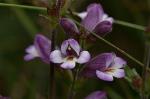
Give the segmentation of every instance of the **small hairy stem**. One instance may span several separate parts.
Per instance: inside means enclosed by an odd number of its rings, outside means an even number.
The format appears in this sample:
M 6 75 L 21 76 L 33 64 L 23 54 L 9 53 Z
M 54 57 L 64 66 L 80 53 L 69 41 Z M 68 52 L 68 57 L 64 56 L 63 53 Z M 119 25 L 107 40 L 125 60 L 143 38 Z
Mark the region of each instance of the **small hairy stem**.
M 55 68 L 54 63 L 50 62 L 50 94 L 49 99 L 55 99 Z M 56 34 L 55 30 L 53 30 L 51 34 L 51 39 L 52 43 L 51 44 L 51 50 L 53 51 L 55 48 L 55 40 L 56 36 L 55 38 Z
M 75 71 L 74 76 L 70 89 L 68 97 L 68 99 L 73 99 L 73 98 L 75 94 L 74 90 L 75 88 L 75 84 L 78 78 L 78 76 L 79 68 L 76 68 Z
M 146 87 L 147 73 L 147 69 L 149 68 L 150 62 L 150 47 L 149 43 L 146 42 L 145 47 L 145 55 L 144 64 L 142 78 L 143 78 L 143 82 L 141 92 L 141 99 L 148 99 L 146 93 Z

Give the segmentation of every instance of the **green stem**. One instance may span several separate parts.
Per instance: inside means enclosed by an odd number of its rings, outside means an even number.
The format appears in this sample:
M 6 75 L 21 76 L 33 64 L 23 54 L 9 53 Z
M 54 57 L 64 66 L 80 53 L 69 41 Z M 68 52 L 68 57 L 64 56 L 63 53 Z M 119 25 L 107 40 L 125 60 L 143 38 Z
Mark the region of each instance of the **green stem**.
M 116 46 L 110 42 L 106 40 L 98 35 L 92 32 L 91 34 L 93 35 L 105 43 L 114 48 L 118 51 L 126 56 L 130 59 L 134 61 L 141 66 L 144 66 L 144 64 L 139 61 L 129 54 L 123 50 Z
M 0 3 L 0 6 L 5 7 L 10 7 L 19 8 L 28 9 L 42 11 L 46 11 L 47 9 L 43 7 L 29 6 L 25 5 L 13 4 Z
M 72 84 L 70 88 L 70 90 L 69 94 L 68 99 L 73 99 L 75 95 L 74 89 L 76 82 L 78 78 L 78 75 L 80 71 L 81 67 L 81 65 L 79 65 L 75 70 L 74 76 Z M 84 45 L 85 40 L 82 38 L 80 38 L 79 43 L 80 41 L 80 44 L 82 47 L 83 50 L 84 48 L 85 43 Z
M 16 14 L 16 16 L 21 23 L 26 29 L 31 37 L 34 38 L 35 33 L 39 32 L 38 31 L 38 30 L 31 19 L 26 13 L 24 10 L 13 8 L 14 9 L 10 9 Z M 11 3 L 16 3 L 17 5 L 18 2 L 14 0 L 6 0 L 6 2 Z
M 7 7 L 13 7 L 27 9 L 36 10 L 41 11 L 45 11 L 46 13 L 47 9 L 43 7 L 30 6 L 24 5 L 12 4 L 0 3 L 0 6 Z M 119 20 L 115 20 L 115 23 L 119 25 L 121 25 L 127 27 L 133 28 L 139 30 L 145 31 L 145 27 L 140 25 L 138 25 L 131 23 Z M 76 15 L 78 14 L 74 12 L 73 14 Z
M 96 34 L 92 32 L 91 34 L 98 38 L 99 39 L 104 42 L 108 45 L 114 48 L 120 52 L 125 55 L 129 58 L 134 61 L 141 66 L 144 66 L 144 64 L 139 61 L 127 53 L 116 46 L 103 38 Z M 0 6 L 15 7 L 28 9 L 37 10 L 46 11 L 46 8 L 40 7 L 28 6 L 22 5 L 10 4 L 0 3 Z M 116 19 L 115 23 L 123 26 L 129 27 L 140 30 L 145 30 L 145 27 L 138 25 L 126 22 L 117 20 Z M 75 21 L 77 24 L 81 26 L 80 23 L 79 23 L 76 21 Z
M 116 46 L 110 42 L 106 40 L 100 36 L 93 32 L 91 32 L 86 29 L 86 30 L 92 34 L 94 36 L 102 41 L 108 45 L 112 47 L 118 51 L 123 54 L 127 57 L 132 60 L 138 64 L 143 67 L 145 65 L 139 61 L 135 58 L 123 50 Z M 77 22 L 75 23 L 84 28 L 80 23 L 75 20 L 73 21 Z M 150 72 L 150 69 L 148 69 L 149 70 Z
M 73 80 L 71 85 L 69 94 L 68 99 L 73 99 L 73 98 L 75 94 L 74 89 L 75 89 L 75 85 L 78 78 L 79 68 L 76 68 L 75 71 Z
M 131 23 L 119 20 L 115 20 L 114 23 L 120 25 L 132 28 L 143 31 L 145 31 L 145 27 L 143 26 Z
M 145 31 L 145 27 L 143 26 L 131 23 L 120 20 L 117 20 L 115 19 L 114 23 L 120 25 L 131 28 L 143 31 Z M 70 11 L 72 12 L 70 13 L 76 16 L 78 16 L 78 13 Z
M 56 96 L 55 91 L 56 91 L 55 84 L 55 64 L 51 62 L 50 63 L 50 94 L 49 99 L 55 99 L 55 94 Z M 54 29 L 51 34 L 51 42 L 52 40 L 51 49 L 52 51 L 55 50 L 56 40 L 56 30 Z
M 146 41 L 145 48 L 145 55 L 144 64 L 142 78 L 143 78 L 143 82 L 141 92 L 141 99 L 148 99 L 147 96 L 146 91 L 146 87 L 147 73 L 147 68 L 149 67 L 150 61 L 150 47 L 149 42 Z

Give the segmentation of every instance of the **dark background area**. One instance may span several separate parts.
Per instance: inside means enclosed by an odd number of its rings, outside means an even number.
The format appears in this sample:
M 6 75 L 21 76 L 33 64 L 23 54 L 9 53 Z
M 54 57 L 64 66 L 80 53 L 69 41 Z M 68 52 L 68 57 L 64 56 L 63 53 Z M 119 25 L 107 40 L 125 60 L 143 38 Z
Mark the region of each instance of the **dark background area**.
M 43 20 L 38 16 L 44 12 L 42 12 L 33 10 L 29 10 L 17 9 L 6 7 L 0 7 L 0 94 L 4 96 L 9 96 L 13 99 L 45 99 L 48 97 L 49 81 L 49 65 L 43 63 L 38 59 L 28 62 L 23 61 L 23 57 L 25 54 L 25 48 L 32 44 L 34 36 L 38 33 L 41 33 L 45 35 L 49 35 L 45 24 L 45 20 Z M 80 12 L 84 11 L 89 4 L 94 2 L 101 3 L 106 13 L 107 13 L 115 19 L 121 20 L 141 25 L 147 26 L 149 22 L 150 6 L 150 0 L 75 0 L 71 8 L 75 11 Z M 107 92 L 109 99 L 140 99 L 138 93 L 130 87 L 128 82 L 124 79 L 117 79 L 112 83 L 105 82 L 101 80 L 93 79 L 80 80 L 77 88 L 78 92 L 75 99 L 82 99 L 86 96 L 93 91 L 98 90 L 104 90 Z M 115 24 L 113 26 L 113 31 L 104 38 L 106 39 L 125 51 L 143 63 L 144 49 L 144 33 L 145 32 Z M 99 54 L 103 52 L 115 52 L 117 55 L 122 57 L 127 60 L 128 64 L 131 68 L 136 68 L 141 75 L 141 67 L 133 61 L 129 59 L 122 54 L 117 51 L 99 40 L 88 50 L 94 55 Z M 56 83 L 57 93 L 57 99 L 66 99 L 67 93 L 69 86 L 68 76 L 61 73 L 66 73 L 63 71 L 57 71 L 56 79 L 57 85 Z M 11 3 L 17 3 L 27 5 L 37 5 L 39 0 L 0 0 L 0 2 Z M 60 37 L 65 34 L 61 32 L 57 34 Z

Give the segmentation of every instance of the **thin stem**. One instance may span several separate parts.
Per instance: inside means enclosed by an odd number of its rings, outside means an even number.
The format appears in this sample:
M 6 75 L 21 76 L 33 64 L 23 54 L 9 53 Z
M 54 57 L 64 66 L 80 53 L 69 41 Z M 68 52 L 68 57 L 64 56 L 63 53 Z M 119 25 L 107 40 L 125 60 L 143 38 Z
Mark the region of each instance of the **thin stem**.
M 144 64 L 139 61 L 132 56 L 130 55 L 126 52 L 113 44 L 103 38 L 98 35 L 94 33 L 90 33 L 105 43 L 114 48 L 118 51 L 126 56 L 130 59 L 134 61 L 141 66 L 144 66 Z
M 55 99 L 55 68 L 54 63 L 50 62 L 50 94 L 49 99 Z M 55 30 L 53 30 L 51 34 L 51 42 L 52 40 L 51 48 L 52 52 L 55 48 L 55 40 L 56 36 L 55 38 L 56 34 Z
M 145 27 L 143 26 L 131 23 L 119 20 L 115 20 L 114 23 L 120 25 L 125 26 L 131 28 L 137 29 L 138 30 L 145 31 Z
M 85 44 L 86 43 L 85 38 L 81 38 L 80 43 L 80 44 L 82 48 L 82 49 L 87 50 Z M 79 72 L 80 74 L 85 67 L 85 65 L 82 65 L 84 66 L 79 67 Z
M 139 61 L 124 51 L 119 48 L 108 41 L 106 40 L 94 33 L 90 33 L 92 34 L 96 37 L 100 39 L 100 40 L 104 42 L 110 46 L 114 48 L 120 52 L 125 55 L 129 58 L 134 61 L 141 66 L 144 66 L 144 64 Z M 14 4 L 10 4 L 0 3 L 0 6 L 13 7 L 15 7 L 27 9 L 37 10 L 46 11 L 46 8 L 40 7 L 30 6 L 20 5 Z M 145 29 L 145 27 L 138 25 L 126 22 L 118 20 L 116 20 L 115 23 L 123 26 L 129 27 L 140 30 L 144 31 Z M 76 22 L 77 24 L 81 26 L 77 21 Z M 150 72 L 150 69 L 149 70 Z
M 81 67 L 81 65 L 79 65 L 75 70 L 74 77 L 71 85 L 69 94 L 68 99 L 73 99 L 75 95 L 74 89 L 77 79 L 78 79 L 78 75 L 80 71 Z M 79 43 L 80 41 L 80 45 L 82 46 L 83 49 L 85 44 L 84 43 L 85 40 L 81 38 L 80 38 Z
M 0 3 L 0 6 L 7 7 L 13 7 L 27 9 L 36 10 L 41 11 L 45 11 L 46 13 L 47 9 L 43 7 L 30 6 L 24 5 L 12 4 Z M 115 20 L 115 23 L 119 25 L 121 25 L 127 27 L 133 28 L 139 30 L 145 31 L 145 27 L 143 26 L 131 23 L 119 20 Z M 75 12 L 72 13 L 75 15 L 77 15 L 77 13 Z
M 115 19 L 114 23 L 120 25 L 131 28 L 143 31 L 145 31 L 145 29 L 146 27 L 139 25 L 127 22 L 120 20 Z M 76 16 L 78 16 L 78 13 L 70 11 L 71 13 L 72 14 Z M 68 11 L 68 13 L 69 13 L 69 12 Z
M 38 30 L 32 20 L 26 13 L 23 9 L 19 9 L 13 8 L 11 10 L 15 13 L 18 20 L 19 22 L 20 20 L 20 22 L 28 32 L 27 32 L 33 39 L 34 37 L 36 32 L 37 34 Z M 15 4 L 19 3 L 15 0 L 4 0 L 8 3 L 17 3 Z
M 50 94 L 48 99 L 55 99 L 55 71 L 54 64 L 52 62 L 50 65 Z
M 78 76 L 79 68 L 76 68 L 75 71 L 73 80 L 71 85 L 69 94 L 68 99 L 73 99 L 73 98 L 75 94 L 74 89 L 75 89 L 75 85 L 78 78 Z
M 142 77 L 143 79 L 143 83 L 141 91 L 141 99 L 148 99 L 146 93 L 146 87 L 147 73 L 147 69 L 149 68 L 150 62 L 150 47 L 149 43 L 146 42 L 145 47 L 145 55 L 144 64 Z
M 0 3 L 0 6 L 5 7 L 10 7 L 19 8 L 28 9 L 42 11 L 46 11 L 47 9 L 43 7 L 30 6 L 24 5 L 12 4 Z
M 100 36 L 93 32 L 91 32 L 86 29 L 87 31 L 91 33 L 91 34 L 105 43 L 118 51 L 123 54 L 127 57 L 132 60 L 138 64 L 143 67 L 145 65 L 139 61 L 129 54 L 123 50 L 116 46 L 110 42 L 106 40 Z M 74 19 L 75 23 L 84 28 L 80 23 L 75 20 Z M 150 71 L 149 67 L 148 70 Z

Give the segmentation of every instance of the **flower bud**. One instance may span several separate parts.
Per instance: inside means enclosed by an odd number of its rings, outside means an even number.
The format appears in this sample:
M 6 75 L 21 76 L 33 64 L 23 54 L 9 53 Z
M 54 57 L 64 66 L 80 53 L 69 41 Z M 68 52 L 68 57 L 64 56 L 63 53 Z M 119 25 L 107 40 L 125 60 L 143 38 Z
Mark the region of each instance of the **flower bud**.
M 74 36 L 80 33 L 79 32 L 79 31 L 76 25 L 71 19 L 65 18 L 61 18 L 60 20 L 60 24 L 66 33 L 70 36 Z
M 96 91 L 88 95 L 85 99 L 107 99 L 106 94 L 106 92 L 102 91 Z

